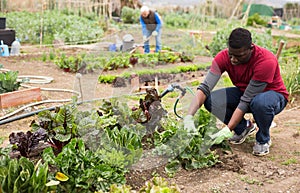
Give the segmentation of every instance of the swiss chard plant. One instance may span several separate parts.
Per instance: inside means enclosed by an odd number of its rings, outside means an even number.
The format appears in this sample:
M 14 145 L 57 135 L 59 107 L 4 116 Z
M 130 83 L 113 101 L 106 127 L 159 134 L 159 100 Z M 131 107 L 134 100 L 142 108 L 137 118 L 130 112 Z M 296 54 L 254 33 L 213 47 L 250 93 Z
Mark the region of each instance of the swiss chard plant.
M 57 107 L 55 111 L 54 112 L 50 111 L 43 111 L 38 114 L 38 121 L 34 121 L 31 126 L 33 131 L 37 131 L 37 130 L 42 128 L 43 129 L 47 132 L 47 141 L 55 150 L 56 148 L 56 152 L 61 152 L 63 146 L 67 144 L 71 139 L 77 137 L 78 135 L 77 128 L 77 124 L 75 123 L 75 119 L 77 111 L 77 107 L 74 101 L 73 104 L 68 104 L 64 105 L 61 107 Z
M 84 55 L 72 56 L 67 56 L 64 54 L 63 53 L 60 57 L 56 57 L 54 61 L 55 64 L 60 68 L 68 72 L 76 72 L 80 69 L 84 67 L 85 64 L 83 60 L 84 59 Z
M 45 140 L 47 137 L 47 135 L 44 129 L 40 129 L 33 133 L 30 131 L 25 132 L 27 133 L 21 132 L 16 133 L 12 132 L 9 136 L 10 145 L 11 144 L 15 145 L 15 150 L 19 151 L 21 155 L 21 156 L 28 157 L 26 158 L 30 157 L 30 153 L 38 146 L 39 142 Z

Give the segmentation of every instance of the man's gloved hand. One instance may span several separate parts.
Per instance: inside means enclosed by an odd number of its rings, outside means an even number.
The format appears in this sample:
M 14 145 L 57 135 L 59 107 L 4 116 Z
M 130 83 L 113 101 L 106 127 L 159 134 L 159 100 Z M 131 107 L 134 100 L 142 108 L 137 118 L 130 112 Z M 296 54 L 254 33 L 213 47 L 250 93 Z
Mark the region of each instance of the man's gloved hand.
M 186 115 L 184 118 L 183 123 L 184 121 L 184 129 L 189 133 L 193 134 L 197 134 L 197 130 L 194 123 L 193 116 L 191 115 Z
M 157 36 L 158 34 L 158 32 L 157 31 L 153 31 L 152 34 L 153 36 Z
M 219 144 L 226 139 L 228 139 L 232 137 L 233 136 L 233 132 L 226 126 L 224 127 L 216 133 L 210 136 L 210 137 L 213 141 L 213 144 Z
M 144 42 L 147 41 L 147 36 L 143 36 L 143 40 Z

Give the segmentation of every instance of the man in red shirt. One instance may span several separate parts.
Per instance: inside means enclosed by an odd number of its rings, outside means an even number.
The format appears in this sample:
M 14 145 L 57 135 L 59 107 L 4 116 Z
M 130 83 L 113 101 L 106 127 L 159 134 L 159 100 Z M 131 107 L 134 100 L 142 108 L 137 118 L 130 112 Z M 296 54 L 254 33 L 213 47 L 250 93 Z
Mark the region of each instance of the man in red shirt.
M 190 130 L 195 130 L 194 125 L 189 123 L 193 121 L 192 117 L 204 103 L 204 107 L 227 125 L 219 131 L 215 136 L 226 136 L 232 144 L 240 144 L 244 142 L 247 136 L 256 131 L 255 127 L 251 121 L 244 118 L 245 113 L 252 113 L 256 123 L 259 129 L 256 134 L 256 142 L 253 148 L 253 154 L 260 156 L 268 154 L 271 143 L 270 134 L 270 127 L 275 115 L 281 112 L 285 107 L 288 101 L 289 94 L 284 85 L 280 72 L 279 64 L 275 55 L 269 51 L 252 43 L 251 33 L 247 29 L 241 28 L 236 28 L 231 33 L 228 40 L 228 48 L 219 52 L 214 59 L 211 67 L 205 79 L 197 89 L 196 95 L 191 103 L 187 114 L 184 118 L 185 129 Z M 224 71 L 227 72 L 234 86 L 212 91 Z

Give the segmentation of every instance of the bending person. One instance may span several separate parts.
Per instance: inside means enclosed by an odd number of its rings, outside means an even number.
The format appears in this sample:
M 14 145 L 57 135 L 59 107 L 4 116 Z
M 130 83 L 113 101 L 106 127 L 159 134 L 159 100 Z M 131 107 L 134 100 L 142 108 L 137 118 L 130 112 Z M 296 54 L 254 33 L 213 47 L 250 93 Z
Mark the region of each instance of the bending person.
M 155 37 L 156 43 L 155 52 L 159 52 L 160 51 L 162 47 L 161 42 L 162 21 L 158 13 L 151 10 L 146 6 L 142 6 L 141 9 L 140 22 L 142 27 L 142 31 L 144 44 L 144 51 L 145 53 L 149 53 L 150 51 L 149 39 L 151 35 Z
M 283 82 L 280 72 L 278 61 L 275 55 L 271 52 L 263 48 L 252 43 L 251 33 L 247 29 L 241 28 L 236 28 L 231 33 L 228 40 L 228 48 L 221 51 L 217 54 L 213 61 L 210 69 L 203 83 L 201 83 L 197 89 L 196 95 L 189 107 L 188 114 L 184 118 L 185 129 L 190 130 L 195 130 L 192 117 L 200 107 L 204 104 L 205 108 L 213 114 L 226 125 L 215 136 L 227 136 L 231 144 L 240 144 L 244 142 L 247 136 L 256 131 L 255 127 L 251 121 L 244 118 L 245 113 L 252 113 L 255 121 L 259 129 L 256 134 L 256 142 L 253 148 L 253 154 L 260 156 L 268 154 L 271 143 L 270 132 L 270 127 L 275 115 L 281 112 L 285 107 L 288 101 L 289 94 Z M 212 91 L 224 71 L 227 72 L 234 86 L 234 87 L 225 88 Z

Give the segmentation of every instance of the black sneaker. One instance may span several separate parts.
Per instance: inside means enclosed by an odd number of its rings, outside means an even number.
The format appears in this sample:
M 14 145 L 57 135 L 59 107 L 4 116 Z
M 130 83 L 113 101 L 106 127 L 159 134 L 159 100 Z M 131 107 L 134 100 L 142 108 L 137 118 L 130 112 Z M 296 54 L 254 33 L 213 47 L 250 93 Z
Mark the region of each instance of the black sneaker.
M 252 134 L 256 131 L 256 127 L 255 126 L 251 121 L 247 120 L 247 125 L 246 129 L 241 133 L 243 134 L 238 135 L 236 134 L 235 133 L 233 137 L 229 139 L 229 142 L 233 144 L 241 144 L 245 141 L 246 137 Z

